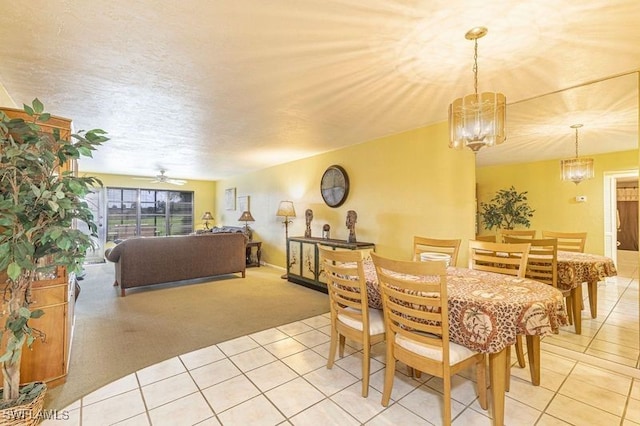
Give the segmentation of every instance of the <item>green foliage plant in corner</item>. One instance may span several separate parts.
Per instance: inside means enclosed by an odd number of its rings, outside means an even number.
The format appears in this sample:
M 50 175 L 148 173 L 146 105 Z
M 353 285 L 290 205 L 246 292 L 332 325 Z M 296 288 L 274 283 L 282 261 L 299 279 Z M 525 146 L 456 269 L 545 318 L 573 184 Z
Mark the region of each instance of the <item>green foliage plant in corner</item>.
M 60 167 L 83 156 L 91 157 L 94 150 L 109 138 L 101 128 L 71 134 L 70 140 L 64 140 L 56 128 L 52 133 L 42 131 L 38 123 L 46 123 L 51 117 L 37 97 L 30 106 L 24 105 L 24 112 L 33 120 L 11 119 L 0 110 L 0 271 L 6 271 L 6 282 L 0 282 L 3 287 L 2 316 L 6 320 L 0 328 L 1 342 L 0 360 L 3 377 L 2 399 L 0 409 L 18 405 L 25 399 L 24 391 L 20 386 L 20 365 L 24 344 L 30 346 L 39 333 L 29 326 L 29 319 L 41 317 L 42 310 L 30 310 L 32 285 L 46 257 L 50 265 L 65 266 L 69 272 L 79 272 L 87 250 L 93 245 L 91 237 L 73 226 L 75 220 L 86 222 L 92 234 L 96 235 L 96 223 L 83 197 L 102 182 L 93 177 L 77 177 L 70 170 L 59 173 Z
M 527 192 L 517 192 L 513 185 L 508 189 L 499 189 L 489 203 L 480 202 L 481 211 L 480 215 L 485 228 L 489 230 L 495 229 L 513 229 L 519 225 L 530 228 L 530 219 L 535 211 L 529 205 L 527 201 Z

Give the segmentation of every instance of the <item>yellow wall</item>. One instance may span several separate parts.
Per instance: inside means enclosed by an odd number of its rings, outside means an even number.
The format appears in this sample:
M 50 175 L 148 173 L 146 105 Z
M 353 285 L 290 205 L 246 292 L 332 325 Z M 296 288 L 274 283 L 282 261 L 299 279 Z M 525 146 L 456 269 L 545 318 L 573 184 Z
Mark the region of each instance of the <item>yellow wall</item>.
M 86 172 L 86 175 L 96 177 L 102 181 L 104 187 L 112 187 L 135 188 L 160 189 L 186 191 L 194 191 L 194 229 L 200 229 L 204 228 L 204 222 L 200 219 L 205 211 L 209 211 L 214 212 L 216 207 L 215 195 L 216 189 L 216 183 L 212 181 L 207 181 L 189 180 L 185 185 L 179 186 L 167 184 L 152 183 L 148 181 L 134 179 L 134 176 L 130 176 L 109 174 L 102 174 L 90 172 Z M 79 170 L 79 176 L 83 175 L 82 165 L 80 161 Z M 209 222 L 210 226 L 214 226 L 215 222 Z M 219 218 L 214 215 L 215 220 Z
M 263 242 L 262 258 L 265 262 L 281 267 L 285 267 L 285 232 L 281 218 L 275 216 L 280 200 L 294 201 L 297 216 L 289 226 L 289 236 L 304 236 L 305 226 L 304 212 L 307 208 L 313 209 L 312 236 L 321 237 L 322 224 L 328 223 L 331 227 L 331 238 L 347 239 L 348 233 L 345 223 L 347 210 L 355 210 L 358 215 L 356 230 L 358 240 L 375 243 L 377 252 L 383 255 L 406 258 L 411 256 L 413 235 L 464 239 L 458 265 L 466 265 L 466 241 L 474 236 L 474 216 L 475 166 L 472 151 L 455 151 L 448 148 L 447 122 L 390 136 L 219 182 L 217 189 L 217 215 L 225 225 L 242 225 L 237 220 L 242 212 L 238 210 L 226 210 L 223 202 L 225 189 L 235 187 L 238 196 L 250 195 L 250 209 L 256 221 L 250 225 L 254 231 L 254 238 Z M 334 209 L 325 206 L 320 194 L 320 179 L 326 167 L 336 163 L 345 168 L 350 180 L 350 191 L 346 203 Z
M 608 172 L 638 169 L 638 150 L 598 155 L 594 155 L 595 175 L 594 179 L 581 182 L 577 185 L 572 182 L 564 182 L 560 180 L 560 161 L 556 160 L 499 166 L 482 167 L 477 169 L 476 176 L 479 202 L 489 202 L 497 190 L 509 188 L 512 184 L 518 192 L 527 191 L 528 200 L 531 207 L 536 210 L 532 219 L 530 229 L 537 229 L 539 238 L 542 230 L 570 232 L 588 232 L 585 251 L 604 255 L 604 173 Z M 578 202 L 574 199 L 579 195 L 587 196 L 587 202 Z M 480 224 L 481 235 L 496 231 L 488 231 Z

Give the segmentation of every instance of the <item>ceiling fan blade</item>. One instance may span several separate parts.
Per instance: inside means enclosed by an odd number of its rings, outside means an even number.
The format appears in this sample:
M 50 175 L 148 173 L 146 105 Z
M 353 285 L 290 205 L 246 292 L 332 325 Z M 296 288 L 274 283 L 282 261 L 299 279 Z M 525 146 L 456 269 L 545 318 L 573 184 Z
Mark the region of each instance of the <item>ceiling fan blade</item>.
M 166 180 L 166 182 L 171 184 L 178 185 L 183 185 L 187 182 L 184 180 L 174 179 L 170 179 L 170 178 Z

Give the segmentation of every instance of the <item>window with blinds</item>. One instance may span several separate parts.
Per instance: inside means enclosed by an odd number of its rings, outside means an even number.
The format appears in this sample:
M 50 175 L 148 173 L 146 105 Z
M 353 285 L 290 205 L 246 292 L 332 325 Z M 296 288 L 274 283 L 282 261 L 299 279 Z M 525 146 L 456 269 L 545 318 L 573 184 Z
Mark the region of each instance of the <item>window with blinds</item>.
M 193 201 L 194 197 L 192 191 L 176 191 L 126 188 L 110 188 L 107 191 L 107 241 L 121 240 L 136 236 L 151 236 L 184 235 L 193 232 L 194 217 L 193 212 Z

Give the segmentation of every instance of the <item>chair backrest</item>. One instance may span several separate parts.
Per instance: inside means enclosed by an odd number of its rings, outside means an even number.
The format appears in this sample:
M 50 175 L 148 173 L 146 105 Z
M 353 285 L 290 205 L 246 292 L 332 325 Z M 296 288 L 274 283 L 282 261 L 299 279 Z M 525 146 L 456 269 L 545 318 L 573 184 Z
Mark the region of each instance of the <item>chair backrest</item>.
M 413 261 L 420 261 L 420 254 L 424 252 L 434 252 L 447 254 L 451 256 L 450 266 L 456 266 L 461 239 L 439 239 L 424 237 L 414 236 L 413 243 Z
M 320 269 L 324 271 L 326 278 L 332 319 L 336 320 L 338 316 L 350 318 L 363 324 L 363 330 L 369 330 L 368 302 L 363 262 L 363 252 L 359 250 L 337 250 L 319 245 Z
M 469 269 L 479 270 L 516 276 L 519 277 L 525 277 L 527 261 L 531 244 L 529 242 L 525 243 L 496 243 L 473 240 L 469 241 Z
M 531 244 L 526 269 L 526 277 L 541 282 L 557 287 L 557 250 L 558 246 L 557 239 L 553 238 L 545 239 L 529 239 L 510 237 L 505 237 L 505 243 L 521 243 L 525 242 Z
M 475 240 L 477 241 L 494 242 L 495 244 L 496 240 L 496 235 L 494 234 L 490 235 L 479 235 L 475 237 Z
M 396 342 L 398 338 L 404 337 L 442 350 L 442 369 L 449 367 L 449 335 L 446 272 L 446 265 L 444 261 L 415 262 L 390 259 L 371 253 L 372 258 L 376 271 L 383 302 L 384 319 L 388 342 Z
M 558 241 L 558 250 L 561 251 L 580 252 L 584 252 L 585 244 L 587 236 L 587 232 L 564 232 L 546 231 L 542 231 L 542 238 L 556 238 Z
M 503 239 L 508 236 L 533 239 L 536 237 L 536 230 L 521 230 L 505 229 L 500 231 L 502 242 L 507 242 Z

